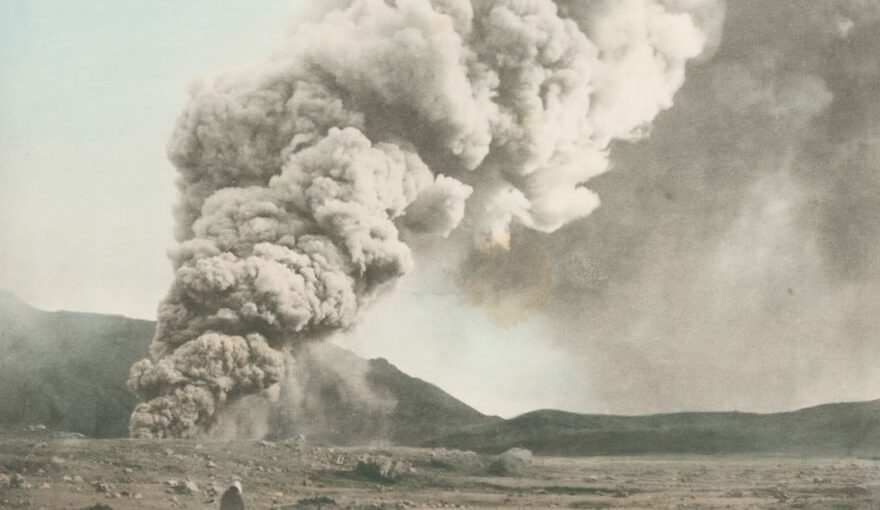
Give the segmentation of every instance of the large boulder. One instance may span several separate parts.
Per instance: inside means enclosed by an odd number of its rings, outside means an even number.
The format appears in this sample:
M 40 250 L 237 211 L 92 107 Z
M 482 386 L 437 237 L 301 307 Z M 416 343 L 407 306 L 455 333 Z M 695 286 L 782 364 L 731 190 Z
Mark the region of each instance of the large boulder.
M 491 463 L 488 469 L 490 474 L 501 476 L 523 476 L 527 474 L 531 463 L 532 452 L 526 449 L 520 448 L 511 448 L 500 455 Z

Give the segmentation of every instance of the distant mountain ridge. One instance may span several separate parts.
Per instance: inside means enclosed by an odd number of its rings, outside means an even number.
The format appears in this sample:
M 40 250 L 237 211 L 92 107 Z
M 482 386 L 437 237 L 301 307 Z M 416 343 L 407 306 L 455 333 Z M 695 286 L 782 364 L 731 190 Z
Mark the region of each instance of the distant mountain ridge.
M 634 416 L 591 415 L 549 410 L 534 411 L 503 422 L 479 425 L 433 440 L 430 444 L 491 453 L 501 452 L 514 446 L 524 447 L 543 454 L 567 456 L 596 455 L 683 454 L 731 454 L 764 453 L 824 455 L 880 455 L 880 400 L 864 402 L 826 404 L 790 412 L 764 414 L 735 412 L 698 412 Z
M 399 445 L 444 447 L 494 453 L 518 446 L 546 455 L 730 454 L 763 453 L 829 455 L 880 455 L 880 401 L 828 404 L 785 413 L 700 412 L 634 416 L 591 415 L 541 409 L 507 420 L 484 415 L 435 386 L 406 374 L 384 359 L 366 360 L 333 345 L 325 350 L 339 366 L 337 372 L 307 381 L 306 390 L 321 395 L 322 423 L 332 425 L 314 427 L 313 439 L 336 444 L 361 444 L 385 440 Z M 42 423 L 54 429 L 79 432 L 92 437 L 126 437 L 129 415 L 136 401 L 125 385 L 132 362 L 147 356 L 155 322 L 94 313 L 48 312 L 33 308 L 9 293 L 0 292 L 0 423 Z M 347 366 L 367 367 L 365 378 L 372 392 L 394 403 L 391 410 L 382 414 L 355 403 L 344 392 L 343 376 Z

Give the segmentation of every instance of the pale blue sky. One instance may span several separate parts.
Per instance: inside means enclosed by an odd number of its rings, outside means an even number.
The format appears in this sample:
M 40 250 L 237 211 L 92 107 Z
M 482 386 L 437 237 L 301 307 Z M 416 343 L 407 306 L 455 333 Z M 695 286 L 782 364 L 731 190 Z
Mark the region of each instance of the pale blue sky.
M 153 318 L 157 302 L 167 287 L 171 272 L 164 254 L 172 243 L 170 207 L 174 197 L 173 170 L 165 157 L 165 143 L 186 97 L 187 84 L 197 77 L 262 55 L 285 32 L 281 20 L 292 19 L 293 4 L 276 0 L 191 2 L 163 0 L 69 0 L 64 2 L 13 0 L 0 2 L 0 260 L 0 288 L 7 288 L 40 308 L 86 310 Z
M 187 87 L 194 79 L 260 58 L 282 40 L 302 2 L 274 0 L 228 0 L 196 1 L 162 0 L 7 0 L 0 3 L 0 285 L 39 308 L 113 313 L 152 319 L 172 276 L 165 252 L 173 245 L 171 207 L 174 200 L 174 170 L 165 157 L 165 144 L 186 98 Z M 556 397 L 581 376 L 549 342 L 539 318 L 512 328 L 498 327 L 479 311 L 461 302 L 451 282 L 428 272 L 411 276 L 391 298 L 364 317 L 362 327 L 342 341 L 364 355 L 386 357 L 406 371 L 435 383 L 485 412 L 509 415 L 539 407 L 566 406 Z M 426 285 L 440 292 L 422 292 Z

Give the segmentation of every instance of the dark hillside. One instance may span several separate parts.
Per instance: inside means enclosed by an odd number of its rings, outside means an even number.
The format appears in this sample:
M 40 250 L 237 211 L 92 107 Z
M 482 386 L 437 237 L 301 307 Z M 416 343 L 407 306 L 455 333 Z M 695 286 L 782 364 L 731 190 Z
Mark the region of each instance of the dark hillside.
M 761 414 L 735 412 L 666 414 L 646 416 L 621 416 L 587 415 L 548 410 L 531 412 L 501 423 L 486 424 L 455 433 L 433 442 L 438 445 L 488 452 L 499 452 L 515 446 L 521 446 L 543 454 L 556 455 L 609 455 L 660 454 L 769 453 L 835 455 L 877 455 L 880 451 L 880 400 L 867 402 L 828 404 L 785 413 Z

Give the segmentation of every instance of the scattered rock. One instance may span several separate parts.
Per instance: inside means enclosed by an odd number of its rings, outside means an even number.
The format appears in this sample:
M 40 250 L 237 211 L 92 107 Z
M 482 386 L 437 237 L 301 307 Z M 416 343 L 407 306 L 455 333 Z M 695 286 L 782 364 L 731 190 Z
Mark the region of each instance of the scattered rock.
M 486 471 L 486 466 L 482 458 L 472 452 L 465 452 L 454 450 L 439 449 L 431 452 L 425 467 L 435 468 L 462 473 L 481 474 Z
M 56 434 L 59 439 L 84 439 L 87 437 L 81 433 L 73 432 L 58 432 Z
M 292 508 L 295 509 L 319 509 L 327 507 L 333 507 L 337 504 L 335 500 L 326 496 L 316 496 L 307 498 L 301 499 L 295 503 Z
M 112 484 L 107 483 L 100 481 L 93 484 L 95 491 L 99 493 L 110 494 L 113 492 L 113 488 Z
M 25 478 L 21 475 L 15 472 L 9 479 L 8 483 L 9 487 L 15 489 L 20 488 L 24 488 L 26 484 Z
M 388 483 L 397 481 L 403 473 L 407 471 L 409 467 L 407 463 L 383 456 L 369 456 L 360 460 L 355 468 L 355 473 L 370 480 L 379 482 Z
M 790 495 L 780 488 L 771 488 L 773 489 L 755 491 L 755 496 L 761 496 L 766 495 L 774 498 L 780 502 L 786 501 L 790 499 Z
M 820 489 L 818 492 L 823 495 L 828 496 L 837 496 L 851 498 L 870 495 L 870 491 L 865 487 L 853 485 L 848 485 L 848 486 Z
M 114 509 L 110 506 L 105 504 L 96 504 L 89 507 L 86 507 L 81 510 L 112 510 Z
M 191 495 L 199 492 L 199 487 L 195 482 L 188 480 L 184 480 L 180 481 L 176 480 L 168 480 L 166 483 L 172 490 L 175 493 L 185 495 Z
M 523 476 L 527 473 L 531 462 L 532 452 L 526 449 L 520 448 L 513 448 L 501 454 L 495 461 L 491 463 L 488 469 L 490 474 L 502 476 Z

